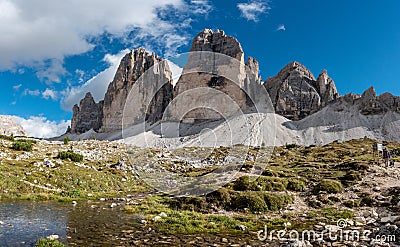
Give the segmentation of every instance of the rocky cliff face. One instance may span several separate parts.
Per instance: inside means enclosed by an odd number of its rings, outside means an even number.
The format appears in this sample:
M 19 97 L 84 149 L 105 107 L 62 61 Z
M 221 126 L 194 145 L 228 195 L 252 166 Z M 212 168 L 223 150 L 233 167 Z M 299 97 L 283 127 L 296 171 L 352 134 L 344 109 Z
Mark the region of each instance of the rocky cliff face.
M 79 106 L 74 104 L 73 111 L 73 116 L 71 122 L 71 127 L 68 132 L 75 133 L 83 133 L 89 130 L 93 129 L 97 131 L 101 128 L 102 124 L 103 110 L 103 100 L 98 103 L 95 102 L 90 92 L 88 92 L 85 96 L 80 102 Z
M 124 107 L 130 92 L 135 96 L 130 97 L 132 101 L 129 115 L 133 124 L 145 115 L 147 120 L 153 122 L 160 119 L 165 108 L 168 104 L 172 97 L 172 74 L 168 66 L 167 62 L 154 54 L 147 53 L 144 49 L 140 48 L 127 54 L 122 60 L 114 78 L 110 84 L 104 98 L 103 115 L 101 132 L 107 132 L 122 129 Z M 134 84 L 138 83 L 140 77 L 141 83 L 132 93 L 131 90 Z M 147 103 L 149 96 L 151 103 L 148 105 Z M 162 89 L 158 90 L 159 86 Z
M 342 103 L 346 103 L 346 107 L 353 107 L 357 110 L 364 115 L 373 115 L 384 114 L 390 111 L 400 113 L 400 97 L 387 93 L 377 96 L 375 89 L 371 87 L 365 91 L 362 95 L 352 94 L 348 94 L 344 96 L 340 99 Z
M 173 97 L 174 99 L 168 111 L 169 117 L 173 120 L 177 120 L 200 121 L 225 118 L 238 112 L 247 110 L 254 104 L 244 90 L 248 90 L 249 93 L 258 91 L 255 88 L 260 85 L 261 79 L 258 74 L 258 62 L 254 59 L 250 57 L 244 65 L 244 53 L 240 44 L 235 38 L 226 36 L 224 32 L 219 30 L 215 31 L 206 29 L 201 32 L 193 39 L 188 61 L 183 70 L 183 72 L 175 87 Z
M 27 136 L 28 134 L 20 124 L 17 124 L 11 116 L 0 115 L 0 135 L 4 135 L 11 136 L 9 135 L 20 136 Z
M 305 66 L 297 62 L 292 62 L 287 65 L 274 77 L 268 79 L 264 84 L 271 98 L 276 113 L 284 116 L 292 120 L 299 120 L 319 110 L 330 102 L 340 97 L 337 91 L 333 80 L 328 75 L 326 70 L 322 71 L 317 80 L 314 76 Z

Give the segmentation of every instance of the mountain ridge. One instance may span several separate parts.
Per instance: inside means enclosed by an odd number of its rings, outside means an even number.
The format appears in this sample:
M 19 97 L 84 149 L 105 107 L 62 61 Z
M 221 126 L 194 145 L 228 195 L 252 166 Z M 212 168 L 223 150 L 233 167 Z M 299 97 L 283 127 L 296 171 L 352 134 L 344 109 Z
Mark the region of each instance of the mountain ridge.
M 183 68 L 184 72 L 174 87 L 172 80 L 172 75 L 167 62 L 154 54 L 149 54 L 142 48 L 130 52 L 122 60 L 114 79 L 110 84 L 104 100 L 95 104 L 88 93 L 79 105 L 74 106 L 74 111 L 71 128 L 67 134 L 81 135 L 91 130 L 93 134 L 105 139 L 122 139 L 121 135 L 115 134 L 122 130 L 124 102 L 131 100 L 132 109 L 129 116 L 132 122 L 132 126 L 140 123 L 139 119 L 144 119 L 151 124 L 157 124 L 167 116 L 173 121 L 185 119 L 189 119 L 188 123 L 194 124 L 198 121 L 214 121 L 234 115 L 234 110 L 245 112 L 253 106 L 249 99 L 257 98 L 257 93 L 263 86 L 271 98 L 271 108 L 267 111 L 283 117 L 274 116 L 279 119 L 281 132 L 289 131 L 283 139 L 290 142 L 312 145 L 311 141 L 303 135 L 311 131 L 344 130 L 345 139 L 360 138 L 359 134 L 347 131 L 349 126 L 360 128 L 359 132 L 369 137 L 379 139 L 385 139 L 385 133 L 370 133 L 369 129 L 375 129 L 379 117 L 375 118 L 367 116 L 383 116 L 392 114 L 391 122 L 383 124 L 398 124 L 400 109 L 400 97 L 387 93 L 377 96 L 373 86 L 360 95 L 350 93 L 342 96 L 338 93 L 334 80 L 330 77 L 324 68 L 316 79 L 310 70 L 300 63 L 295 61 L 289 63 L 273 77 L 269 78 L 263 83 L 259 72 L 257 60 L 249 56 L 244 64 L 244 53 L 239 41 L 232 37 L 226 35 L 224 31 L 204 29 L 193 40 L 188 62 Z M 211 52 L 232 58 L 240 64 L 237 68 L 231 63 L 230 68 L 238 82 L 237 87 L 231 85 L 227 79 L 214 76 L 213 73 L 223 71 L 226 62 L 218 64 L 219 58 L 212 58 L 214 62 L 210 64 L 200 55 L 195 52 Z M 196 109 L 190 112 L 179 112 L 190 106 L 195 106 L 211 100 L 218 107 L 218 111 L 223 111 L 222 116 L 210 111 L 202 109 Z M 232 110 L 230 104 L 223 100 L 218 100 L 218 94 L 209 96 L 213 89 L 222 92 L 234 100 L 239 108 Z M 191 95 L 177 105 L 174 101 L 187 91 L 200 88 L 209 88 L 208 93 L 202 93 Z M 323 130 L 314 124 L 316 116 L 322 118 L 321 123 L 327 122 Z M 322 137 L 316 144 L 324 144 L 335 139 L 330 137 Z M 128 93 L 132 87 L 136 90 L 129 98 Z M 392 135 L 392 139 L 400 141 L 400 136 Z M 211 71 L 212 73 L 193 73 L 199 71 Z M 137 82 L 144 74 L 146 78 L 141 82 Z M 350 117 L 338 114 L 345 111 Z M 152 95 L 156 96 L 151 101 L 147 98 Z M 150 106 L 145 106 L 143 102 L 150 102 Z M 111 138 L 107 138 L 108 133 L 113 133 Z M 180 118 L 174 120 L 174 113 Z M 162 85 L 160 92 L 155 90 Z M 255 94 L 249 96 L 249 91 Z M 139 84 L 146 80 L 146 84 Z M 298 139 L 305 138 L 304 142 Z M 149 70 L 154 65 L 155 69 Z M 329 126 L 333 124 L 337 127 Z

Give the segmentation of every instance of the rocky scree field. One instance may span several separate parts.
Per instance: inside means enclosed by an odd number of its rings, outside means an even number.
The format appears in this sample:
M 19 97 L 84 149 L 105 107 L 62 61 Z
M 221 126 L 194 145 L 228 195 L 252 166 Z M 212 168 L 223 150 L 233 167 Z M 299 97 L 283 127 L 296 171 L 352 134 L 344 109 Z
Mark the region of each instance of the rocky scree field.
M 61 142 L 2 136 L 0 140 L 0 199 L 49 200 L 67 201 L 78 200 L 100 200 L 109 202 L 111 206 L 120 207 L 137 219 L 132 222 L 135 226 L 150 227 L 164 234 L 193 234 L 206 233 L 243 234 L 251 239 L 257 239 L 257 232 L 266 226 L 270 229 L 283 230 L 313 230 L 320 231 L 334 227 L 339 219 L 347 219 L 350 227 L 368 229 L 393 233 L 399 240 L 400 212 L 399 194 L 400 190 L 400 170 L 398 162 L 394 168 L 385 168 L 381 165 L 373 163 L 372 148 L 375 140 L 361 139 L 341 143 L 336 142 L 323 146 L 299 146 L 292 144 L 274 148 L 271 158 L 264 153 L 270 152 L 268 148 L 249 148 L 247 159 L 234 180 L 223 187 L 205 196 L 193 197 L 174 197 L 154 191 L 135 174 L 134 166 L 156 161 L 167 170 L 186 176 L 199 176 L 213 171 L 222 165 L 226 170 L 238 168 L 233 164 L 222 164 L 228 148 L 222 147 L 215 149 L 204 160 L 204 166 L 193 165 L 190 161 L 177 161 L 176 156 L 188 152 L 210 152 L 204 148 L 184 148 L 175 152 L 173 158 L 167 150 L 129 147 L 119 142 L 90 140 Z M 383 143 L 395 153 L 400 149 L 399 143 Z M 252 168 L 261 169 L 261 175 L 254 179 Z M 128 157 L 127 149 L 135 155 L 134 165 Z M 247 147 L 235 146 L 239 149 Z M 130 234 L 127 238 L 135 238 Z

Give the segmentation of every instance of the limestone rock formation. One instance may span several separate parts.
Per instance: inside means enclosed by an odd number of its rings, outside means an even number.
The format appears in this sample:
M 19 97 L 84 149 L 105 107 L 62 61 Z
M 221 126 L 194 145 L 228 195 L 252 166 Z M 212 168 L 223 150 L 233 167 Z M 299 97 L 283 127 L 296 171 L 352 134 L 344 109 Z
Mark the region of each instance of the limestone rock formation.
M 11 116 L 0 115 L 0 135 L 4 135 L 11 136 L 9 135 L 20 136 L 27 136 L 28 134 L 19 123 L 18 125 Z
M 98 103 L 95 102 L 90 92 L 88 92 L 85 96 L 80 102 L 79 106 L 74 104 L 73 111 L 73 116 L 71 122 L 71 127 L 68 132 L 75 133 L 83 133 L 87 131 L 92 129 L 98 131 L 102 125 L 103 107 L 103 100 Z
M 339 95 L 337 91 L 336 86 L 333 80 L 328 76 L 327 72 L 328 71 L 324 69 L 319 76 L 317 80 L 317 90 L 319 93 L 321 97 L 321 102 L 322 106 L 324 106 L 328 103 L 335 100 L 339 97 Z
M 251 93 L 260 92 L 256 88 L 261 85 L 261 79 L 258 73 L 258 62 L 253 58 L 249 58 L 244 65 L 244 53 L 240 44 L 235 38 L 226 36 L 224 32 L 219 30 L 213 31 L 207 28 L 201 32 L 193 39 L 188 61 L 184 67 L 183 72 L 174 89 L 173 101 L 168 110 L 168 117 L 173 120 L 198 121 L 211 120 L 225 118 L 239 112 L 246 111 L 255 104 L 250 98 L 255 98 Z
M 349 100 L 349 96 L 346 95 L 343 100 L 347 101 L 348 107 L 355 106 L 361 114 L 366 115 L 373 115 L 384 114 L 390 111 L 400 113 L 400 97 L 387 93 L 377 96 L 375 89 L 371 87 L 365 91 L 362 95 L 354 95 L 352 102 Z
M 314 76 L 305 66 L 297 62 L 292 62 L 287 65 L 275 76 L 267 80 L 264 84 L 270 96 L 275 109 L 275 112 L 292 120 L 299 120 L 319 110 L 330 102 L 339 98 L 339 95 L 333 80 L 328 75 L 326 70 L 322 71 L 317 80 Z
M 101 132 L 107 132 L 122 129 L 124 109 L 125 104 L 128 98 L 128 93 L 132 94 L 128 103 L 130 107 L 127 116 L 132 125 L 144 117 L 149 121 L 154 122 L 161 119 L 164 109 L 168 104 L 172 97 L 172 75 L 167 62 L 154 54 L 149 54 L 142 47 L 129 53 L 122 59 L 113 81 L 110 84 L 104 98 L 103 115 Z M 132 93 L 131 90 L 136 83 L 138 85 Z
M 227 36 L 224 31 L 220 30 L 216 30 L 215 32 L 210 29 L 205 29 L 201 32 L 193 39 L 191 47 L 190 52 L 203 51 L 221 53 L 236 59 L 243 63 L 244 60 L 244 53 L 242 48 L 238 40 L 233 37 Z

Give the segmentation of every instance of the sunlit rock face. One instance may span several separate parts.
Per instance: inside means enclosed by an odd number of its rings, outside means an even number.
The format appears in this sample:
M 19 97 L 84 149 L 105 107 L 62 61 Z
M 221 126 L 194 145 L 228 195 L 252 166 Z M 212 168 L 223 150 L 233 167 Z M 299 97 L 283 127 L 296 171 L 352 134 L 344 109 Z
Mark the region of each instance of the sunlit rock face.
M 178 81 L 174 90 L 172 103 L 168 109 L 166 117 L 172 120 L 197 121 L 214 120 L 228 117 L 236 113 L 245 112 L 256 103 L 252 101 L 255 95 L 250 95 L 258 92 L 257 88 L 261 85 L 261 79 L 258 74 L 259 70 L 258 62 L 253 58 L 248 58 L 246 63 L 244 63 L 244 53 L 240 44 L 235 38 L 228 36 L 222 31 L 218 30 L 214 31 L 206 29 L 201 32 L 193 39 L 188 60 L 183 69 L 182 75 Z

